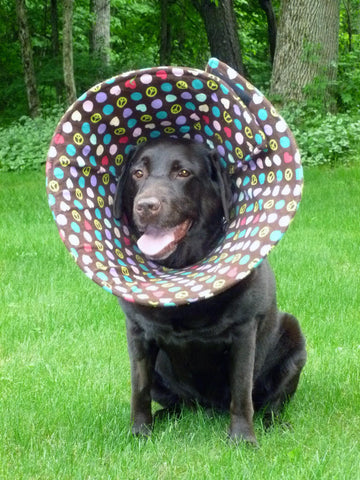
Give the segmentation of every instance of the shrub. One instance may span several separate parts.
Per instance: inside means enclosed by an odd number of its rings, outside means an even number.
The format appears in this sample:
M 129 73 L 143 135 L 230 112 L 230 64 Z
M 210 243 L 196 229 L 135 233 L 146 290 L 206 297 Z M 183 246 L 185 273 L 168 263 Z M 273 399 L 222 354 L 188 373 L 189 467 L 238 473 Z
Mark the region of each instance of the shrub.
M 45 163 L 47 152 L 51 138 L 61 115 L 58 109 L 43 116 L 34 119 L 24 116 L 17 121 L 7 126 L 0 127 L 0 171 L 14 171 L 34 169 L 38 169 L 41 165 Z
M 309 166 L 327 165 L 332 166 L 349 164 L 359 159 L 360 155 L 360 116 L 345 113 L 333 114 L 319 114 L 315 109 L 311 111 L 307 108 L 303 107 L 291 107 L 283 108 L 282 113 L 293 132 L 297 141 L 302 157 L 303 164 Z

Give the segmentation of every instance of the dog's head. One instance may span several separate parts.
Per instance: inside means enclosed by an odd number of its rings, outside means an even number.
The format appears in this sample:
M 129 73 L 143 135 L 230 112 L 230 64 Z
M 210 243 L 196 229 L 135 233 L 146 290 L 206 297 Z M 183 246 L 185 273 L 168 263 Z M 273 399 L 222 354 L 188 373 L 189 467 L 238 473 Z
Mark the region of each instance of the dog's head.
M 114 201 L 114 216 L 119 219 L 124 213 L 138 237 L 138 246 L 145 256 L 168 267 L 180 268 L 200 260 L 213 248 L 222 233 L 225 221 L 228 220 L 231 194 L 226 175 L 220 166 L 217 154 L 202 145 L 189 140 L 181 140 L 168 138 L 146 143 L 134 148 L 127 160 L 119 180 Z

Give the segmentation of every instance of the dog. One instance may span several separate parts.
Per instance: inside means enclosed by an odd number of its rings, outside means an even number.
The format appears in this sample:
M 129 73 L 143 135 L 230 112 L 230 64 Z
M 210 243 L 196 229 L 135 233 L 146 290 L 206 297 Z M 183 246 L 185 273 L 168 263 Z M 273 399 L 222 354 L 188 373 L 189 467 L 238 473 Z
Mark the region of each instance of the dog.
M 277 416 L 286 402 L 296 391 L 301 371 L 306 361 L 305 340 L 296 317 L 279 311 L 276 302 L 276 286 L 269 262 L 265 260 L 244 279 L 220 294 L 191 304 L 172 307 L 154 307 L 131 303 L 119 298 L 120 305 L 125 314 L 128 346 L 131 369 L 131 418 L 133 434 L 146 436 L 151 433 L 153 418 L 151 407 L 152 399 L 169 411 L 176 411 L 183 405 L 201 405 L 206 408 L 230 411 L 229 437 L 234 441 L 243 441 L 256 444 L 253 422 L 254 411 L 263 410 L 271 417 Z M 218 243 L 225 230 L 232 196 L 231 186 L 215 152 L 193 141 L 167 138 L 144 143 L 132 150 L 119 179 L 113 206 L 114 218 L 125 218 L 137 239 L 138 247 L 147 258 L 169 268 L 180 268 L 191 265 L 205 257 Z

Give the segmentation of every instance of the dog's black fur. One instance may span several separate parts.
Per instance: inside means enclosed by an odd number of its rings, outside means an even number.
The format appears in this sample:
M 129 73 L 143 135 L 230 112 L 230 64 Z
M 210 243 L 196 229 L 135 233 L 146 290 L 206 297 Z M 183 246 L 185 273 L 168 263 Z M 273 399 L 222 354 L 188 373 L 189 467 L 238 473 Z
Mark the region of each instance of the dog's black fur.
M 305 341 L 296 318 L 277 309 L 275 279 L 266 259 L 243 280 L 225 291 L 211 298 L 175 307 L 151 307 L 119 300 L 126 315 L 127 335 L 131 369 L 132 394 L 131 407 L 132 430 L 134 434 L 146 435 L 150 433 L 152 424 L 151 400 L 155 400 L 167 409 L 175 410 L 182 404 L 200 404 L 214 409 L 230 410 L 230 439 L 256 443 L 253 425 L 253 410 L 265 409 L 271 415 L 279 413 L 283 405 L 295 392 L 301 371 L 306 361 Z M 126 215 L 131 227 L 139 236 L 148 226 L 166 229 L 188 220 L 191 227 L 166 258 L 157 259 L 164 266 L 180 268 L 200 260 L 211 251 L 223 233 L 224 221 L 227 217 L 231 192 L 221 173 L 215 154 L 202 146 L 190 141 L 167 139 L 144 144 L 133 151 L 120 178 L 114 202 L 114 217 Z

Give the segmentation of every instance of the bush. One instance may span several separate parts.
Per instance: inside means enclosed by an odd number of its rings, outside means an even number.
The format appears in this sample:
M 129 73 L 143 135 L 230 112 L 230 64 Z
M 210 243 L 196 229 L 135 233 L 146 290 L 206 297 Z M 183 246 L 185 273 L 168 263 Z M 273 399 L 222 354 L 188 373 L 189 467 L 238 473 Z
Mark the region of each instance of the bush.
M 292 130 L 298 143 L 304 165 L 311 166 L 326 165 L 333 166 L 350 164 L 360 158 L 360 116 L 355 114 L 353 115 L 345 113 L 333 114 L 319 114 L 316 110 L 310 111 L 309 108 L 289 106 L 282 110 L 282 114 Z
M 61 115 L 58 109 L 48 114 L 34 119 L 24 116 L 17 121 L 7 126 L 0 127 L 0 172 L 25 170 L 34 169 L 39 169 L 45 162 L 48 148 L 55 129 Z

